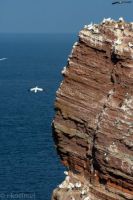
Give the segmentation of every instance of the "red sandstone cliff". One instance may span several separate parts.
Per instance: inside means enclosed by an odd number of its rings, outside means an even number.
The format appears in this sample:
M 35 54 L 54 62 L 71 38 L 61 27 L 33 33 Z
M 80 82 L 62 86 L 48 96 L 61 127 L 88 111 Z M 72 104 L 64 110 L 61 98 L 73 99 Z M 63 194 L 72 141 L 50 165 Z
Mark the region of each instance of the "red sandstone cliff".
M 53 133 L 58 152 L 64 165 L 68 168 L 68 174 L 65 180 L 58 188 L 54 190 L 52 200 L 59 200 L 118 200 L 133 199 L 133 24 L 124 22 L 122 18 L 118 22 L 108 19 L 99 25 L 87 26 L 79 33 L 79 41 L 74 46 L 67 65 L 63 71 L 64 79 L 57 92 L 56 103 L 56 115 L 53 124 Z

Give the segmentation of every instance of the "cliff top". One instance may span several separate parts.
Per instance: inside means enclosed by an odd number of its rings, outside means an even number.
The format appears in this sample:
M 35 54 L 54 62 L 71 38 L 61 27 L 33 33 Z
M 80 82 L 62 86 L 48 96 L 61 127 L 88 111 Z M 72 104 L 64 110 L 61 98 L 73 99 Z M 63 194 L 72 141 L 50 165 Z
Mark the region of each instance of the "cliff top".
M 133 23 L 126 23 L 122 17 L 117 21 L 115 21 L 110 18 L 106 19 L 105 19 L 99 24 L 93 24 L 85 25 L 84 29 L 79 33 L 80 38 L 84 38 L 83 37 L 90 41 L 90 46 L 94 48 L 96 47 L 97 49 L 101 50 L 101 49 L 106 51 L 107 49 L 105 46 L 105 44 L 111 45 L 112 51 L 120 58 L 128 58 L 132 60 L 133 58 Z

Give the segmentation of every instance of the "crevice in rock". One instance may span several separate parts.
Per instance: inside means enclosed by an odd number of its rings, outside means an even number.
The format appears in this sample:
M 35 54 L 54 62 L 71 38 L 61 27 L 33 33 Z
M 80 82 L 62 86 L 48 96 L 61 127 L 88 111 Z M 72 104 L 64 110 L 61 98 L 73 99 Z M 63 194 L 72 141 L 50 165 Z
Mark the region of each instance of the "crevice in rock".
M 106 96 L 105 102 L 100 113 L 99 114 L 97 118 L 97 124 L 94 134 L 93 140 L 92 155 L 92 163 L 93 167 L 91 167 L 95 170 L 99 171 L 100 169 L 100 167 L 95 156 L 96 152 L 96 148 L 95 147 L 97 135 L 99 130 L 100 130 L 100 126 L 103 118 L 108 108 L 109 101 L 110 101 L 112 97 L 115 92 L 115 86 L 116 82 L 112 81 L 112 77 L 114 73 L 116 66 L 115 64 L 114 65 L 114 66 L 110 75 L 110 79 L 112 83 L 113 83 L 112 88 L 108 93 Z M 106 184 L 106 180 L 102 179 L 100 183 L 104 185 Z M 115 63 L 117 62 L 119 61 L 114 58 L 113 63 Z

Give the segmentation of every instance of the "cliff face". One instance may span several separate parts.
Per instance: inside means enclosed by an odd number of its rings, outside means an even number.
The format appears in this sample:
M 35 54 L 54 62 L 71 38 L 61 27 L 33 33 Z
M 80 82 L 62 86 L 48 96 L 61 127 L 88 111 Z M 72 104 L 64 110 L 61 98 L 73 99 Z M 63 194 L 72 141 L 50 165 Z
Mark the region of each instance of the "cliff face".
M 56 115 L 53 124 L 53 133 L 57 149 L 63 164 L 68 168 L 68 173 L 65 180 L 58 188 L 54 190 L 52 200 L 82 200 L 118 200 L 133 199 L 133 24 L 124 22 L 121 17 L 117 22 L 106 18 L 100 25 L 91 25 L 87 26 L 79 33 L 79 41 L 74 44 L 67 66 L 63 70 L 64 79 L 57 92 L 56 103 Z

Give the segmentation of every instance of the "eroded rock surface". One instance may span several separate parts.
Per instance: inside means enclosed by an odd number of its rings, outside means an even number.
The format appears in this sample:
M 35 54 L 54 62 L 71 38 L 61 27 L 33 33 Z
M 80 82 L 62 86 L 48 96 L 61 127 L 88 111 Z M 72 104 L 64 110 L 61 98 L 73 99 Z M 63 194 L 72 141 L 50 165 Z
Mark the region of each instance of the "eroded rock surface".
M 126 200 L 133 199 L 133 24 L 124 22 L 121 17 L 117 22 L 110 19 L 104 19 L 102 23 L 98 25 L 92 25 L 86 26 L 79 34 L 79 41 L 74 44 L 72 51 L 67 64 L 63 71 L 64 79 L 57 92 L 56 103 L 56 115 L 53 124 L 53 133 L 57 149 L 63 164 L 68 168 L 68 174 L 65 181 L 56 189 L 54 190 L 52 200 L 59 200 Z

